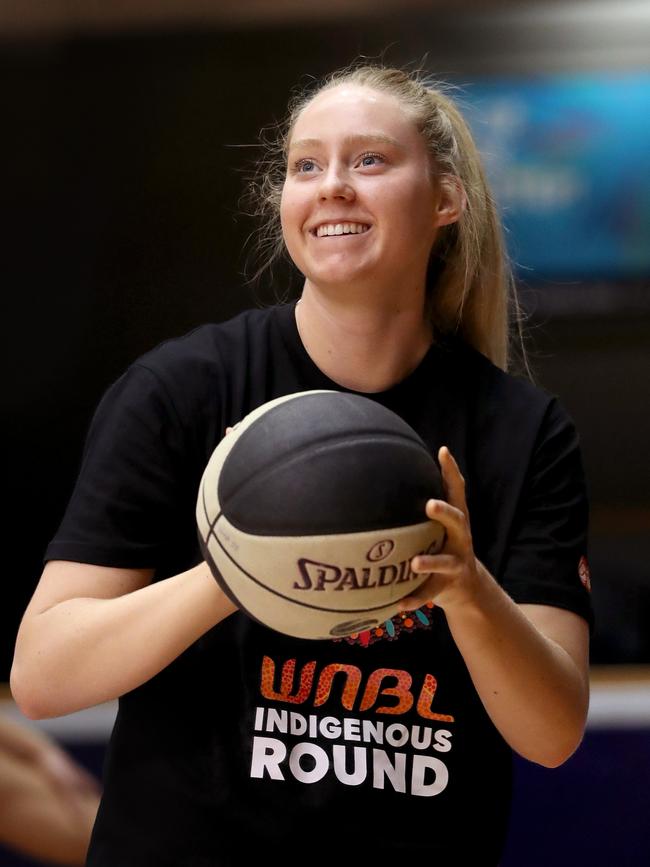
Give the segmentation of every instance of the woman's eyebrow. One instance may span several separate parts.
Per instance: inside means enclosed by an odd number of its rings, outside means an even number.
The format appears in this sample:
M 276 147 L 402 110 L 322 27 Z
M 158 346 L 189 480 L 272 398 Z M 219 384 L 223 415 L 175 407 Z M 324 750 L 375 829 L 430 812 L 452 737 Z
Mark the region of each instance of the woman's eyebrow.
M 376 145 L 385 144 L 403 149 L 403 145 L 395 139 L 382 133 L 372 133 L 368 134 L 360 134 L 350 135 L 343 138 L 343 143 L 347 145 L 361 144 L 362 145 Z M 289 150 L 315 148 L 322 146 L 323 144 L 322 140 L 314 138 L 306 138 L 290 142 Z

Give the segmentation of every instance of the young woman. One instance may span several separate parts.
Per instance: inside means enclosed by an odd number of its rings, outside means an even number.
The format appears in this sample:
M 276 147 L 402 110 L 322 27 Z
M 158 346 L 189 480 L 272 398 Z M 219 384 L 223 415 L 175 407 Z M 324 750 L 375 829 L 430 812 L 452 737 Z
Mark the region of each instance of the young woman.
M 293 105 L 281 143 L 282 173 L 271 166 L 258 188 L 262 212 L 269 213 L 304 281 L 300 302 L 253 311 L 167 342 L 135 362 L 104 396 L 89 432 L 79 479 L 60 529 L 46 551 L 46 568 L 20 627 L 11 681 L 16 701 L 31 718 L 57 716 L 119 696 L 119 712 L 107 758 L 104 792 L 87 862 L 95 867 L 228 865 L 277 856 L 289 864 L 414 856 L 486 866 L 499 863 L 509 812 L 511 751 L 552 768 L 572 754 L 582 739 L 588 701 L 588 639 L 591 616 L 585 558 L 587 510 L 577 435 L 558 400 L 507 372 L 510 297 L 497 220 L 471 135 L 456 108 L 440 91 L 399 70 L 360 67 L 338 73 Z M 384 628 L 339 641 L 306 641 L 280 635 L 250 620 L 224 596 L 198 552 L 193 512 L 201 472 L 227 427 L 267 400 L 316 387 L 363 393 L 397 412 L 417 431 L 440 460 L 448 502 L 429 501 L 426 514 L 444 523 L 449 539 L 440 555 L 416 558 L 413 567 L 433 575 Z

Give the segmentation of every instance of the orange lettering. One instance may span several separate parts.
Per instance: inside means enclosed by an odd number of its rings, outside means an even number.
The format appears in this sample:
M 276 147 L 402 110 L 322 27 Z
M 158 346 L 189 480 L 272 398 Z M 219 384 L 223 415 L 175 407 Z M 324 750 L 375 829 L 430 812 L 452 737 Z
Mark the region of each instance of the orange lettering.
M 386 677 L 392 677 L 396 679 L 396 686 L 390 687 L 382 687 L 381 695 L 392 695 L 400 698 L 396 706 L 380 706 L 374 709 L 376 713 L 399 714 L 405 713 L 412 707 L 414 699 L 410 689 L 412 678 L 409 673 L 401 670 L 385 669 L 377 669 L 369 677 L 359 710 L 363 711 L 372 707 L 375 703 L 380 692 L 380 687 L 382 680 Z
M 346 683 L 342 693 L 341 702 L 343 706 L 348 710 L 352 710 L 360 686 L 362 675 L 360 669 L 352 665 L 338 664 L 334 663 L 328 665 L 322 670 L 318 682 L 314 704 L 315 708 L 325 703 L 330 695 L 332 682 L 336 673 L 343 672 L 346 674 Z
M 296 663 L 296 659 L 290 659 L 285 662 L 282 668 L 280 692 L 276 692 L 274 688 L 275 676 L 275 662 L 270 658 L 264 655 L 262 665 L 260 691 L 265 698 L 297 704 L 305 703 L 311 691 L 316 661 L 307 662 L 301 670 L 299 687 L 296 693 L 292 694 L 294 686 L 294 676 Z
M 432 713 L 430 709 L 437 687 L 437 679 L 430 674 L 426 674 L 417 705 L 417 711 L 420 716 L 426 719 L 444 722 L 454 722 L 454 716 Z

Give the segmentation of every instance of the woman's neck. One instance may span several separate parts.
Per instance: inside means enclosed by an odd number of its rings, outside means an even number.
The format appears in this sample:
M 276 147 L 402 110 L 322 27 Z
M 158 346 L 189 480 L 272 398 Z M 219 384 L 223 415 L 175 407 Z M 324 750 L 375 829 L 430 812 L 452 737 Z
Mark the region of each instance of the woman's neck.
M 391 300 L 384 303 L 359 299 L 338 299 L 320 292 L 307 281 L 296 309 L 296 321 L 301 340 L 311 359 L 324 374 L 342 387 L 361 392 L 370 393 L 384 391 L 400 382 L 416 368 L 430 347 L 432 341 L 430 325 L 423 318 L 424 298 L 407 303 L 401 297 L 397 303 Z

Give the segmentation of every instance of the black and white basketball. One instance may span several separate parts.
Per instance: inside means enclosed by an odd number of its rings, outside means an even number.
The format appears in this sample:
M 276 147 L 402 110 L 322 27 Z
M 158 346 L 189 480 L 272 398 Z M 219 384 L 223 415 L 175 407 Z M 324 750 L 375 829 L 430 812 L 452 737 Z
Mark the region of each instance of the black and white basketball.
M 396 414 L 367 397 L 332 391 L 309 391 L 285 396 L 264 404 L 245 417 L 217 446 L 203 474 L 197 501 L 197 519 L 201 549 L 218 583 L 235 603 L 257 621 L 288 635 L 313 639 L 339 637 L 376 627 L 400 611 L 399 600 L 412 593 L 429 576 L 412 573 L 409 562 L 419 553 L 436 553 L 444 543 L 444 528 L 424 515 L 427 499 L 442 498 L 441 474 L 433 457 L 416 432 Z

